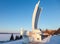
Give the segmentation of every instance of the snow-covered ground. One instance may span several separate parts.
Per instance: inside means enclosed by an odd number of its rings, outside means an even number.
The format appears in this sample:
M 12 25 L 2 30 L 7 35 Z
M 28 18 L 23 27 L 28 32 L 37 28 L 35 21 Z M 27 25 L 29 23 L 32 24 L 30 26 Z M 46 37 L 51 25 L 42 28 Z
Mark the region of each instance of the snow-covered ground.
M 55 35 L 51 37 L 48 43 L 47 41 L 46 44 L 60 44 L 60 35 Z
M 51 35 L 41 41 L 43 43 L 49 42 L 51 37 L 53 36 Z
M 45 44 L 60 44 L 60 35 L 55 35 L 53 36 L 49 36 L 46 38 L 42 40 L 40 44 L 42 43 Z M 5 44 L 25 44 L 23 43 L 28 44 L 29 42 L 29 40 L 27 39 L 23 39 L 25 40 L 19 40 L 6 43 L 2 43 Z M 25 43 L 26 42 L 28 43 Z

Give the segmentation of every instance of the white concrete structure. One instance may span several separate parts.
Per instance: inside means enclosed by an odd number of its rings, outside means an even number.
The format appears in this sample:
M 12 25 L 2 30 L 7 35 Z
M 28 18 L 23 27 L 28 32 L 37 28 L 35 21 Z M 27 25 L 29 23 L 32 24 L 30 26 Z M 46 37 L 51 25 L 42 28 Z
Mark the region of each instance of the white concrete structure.
M 33 31 L 35 29 L 37 29 L 38 19 L 41 11 L 41 7 L 40 9 L 39 6 L 40 0 L 39 0 L 35 7 L 32 18 L 32 27 Z
M 38 20 L 41 10 L 41 8 L 39 8 L 39 6 L 40 0 L 39 0 L 35 7 L 33 14 L 32 21 L 32 31 L 28 31 L 30 32 L 22 30 L 21 33 L 21 35 L 27 35 L 29 39 L 30 42 L 34 41 L 35 42 L 41 42 L 41 37 L 42 31 L 41 33 L 40 29 L 37 28 Z
M 20 30 L 20 35 L 24 36 L 25 34 L 26 36 L 27 31 L 23 29 Z
M 35 42 L 41 42 L 41 36 L 42 32 L 37 28 L 38 21 L 41 10 L 41 8 L 39 8 L 39 6 L 40 0 L 39 0 L 35 7 L 33 14 L 32 21 L 32 38 L 33 38 Z
M 33 35 L 32 36 L 35 42 L 41 42 L 41 36 L 42 32 L 39 30 L 37 29 L 33 31 Z

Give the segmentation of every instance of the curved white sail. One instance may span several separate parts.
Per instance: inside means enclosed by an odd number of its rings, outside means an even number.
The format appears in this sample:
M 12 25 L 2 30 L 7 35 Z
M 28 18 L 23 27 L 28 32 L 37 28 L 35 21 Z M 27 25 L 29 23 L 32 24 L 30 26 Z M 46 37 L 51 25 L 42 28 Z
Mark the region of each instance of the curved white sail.
M 39 16 L 41 11 L 41 7 L 40 9 L 39 6 L 40 0 L 39 0 L 35 7 L 33 14 L 32 21 L 32 30 L 37 29 L 37 27 Z

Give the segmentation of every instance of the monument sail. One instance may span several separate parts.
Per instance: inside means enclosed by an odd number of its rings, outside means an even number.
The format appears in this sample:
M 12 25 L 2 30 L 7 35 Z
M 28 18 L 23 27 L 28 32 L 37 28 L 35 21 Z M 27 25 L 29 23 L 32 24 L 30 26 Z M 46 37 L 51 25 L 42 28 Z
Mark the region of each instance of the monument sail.
M 39 6 L 40 0 L 39 0 L 35 7 L 33 14 L 32 21 L 32 30 L 37 29 L 37 27 L 39 16 L 41 11 L 41 7 L 40 9 Z

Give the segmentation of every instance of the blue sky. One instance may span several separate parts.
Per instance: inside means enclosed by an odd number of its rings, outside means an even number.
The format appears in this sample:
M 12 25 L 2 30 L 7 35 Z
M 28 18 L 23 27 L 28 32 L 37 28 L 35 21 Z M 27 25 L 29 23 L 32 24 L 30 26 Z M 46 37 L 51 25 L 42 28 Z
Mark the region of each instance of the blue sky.
M 32 30 L 31 27 L 32 27 L 31 24 L 32 20 L 31 22 L 32 18 L 32 16 L 34 9 L 35 6 L 38 1 L 39 0 L 0 0 L 0 32 L 16 32 L 20 31 L 20 28 L 24 28 L 26 30 Z M 43 9 L 39 19 L 38 26 L 38 28 L 44 29 L 48 28 L 49 29 L 56 29 L 60 27 L 60 0 L 41 0 L 40 7 L 44 8 Z

